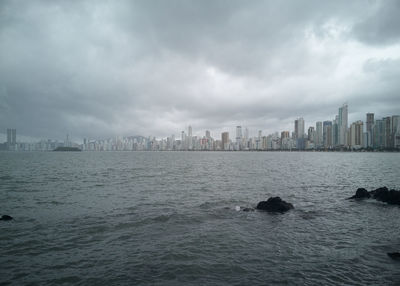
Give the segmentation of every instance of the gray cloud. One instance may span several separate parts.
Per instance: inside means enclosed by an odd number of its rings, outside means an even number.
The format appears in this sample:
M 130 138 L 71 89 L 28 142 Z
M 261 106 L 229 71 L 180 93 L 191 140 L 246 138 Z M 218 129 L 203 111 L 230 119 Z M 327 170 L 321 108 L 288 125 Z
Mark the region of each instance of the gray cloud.
M 354 27 L 354 35 L 360 40 L 368 44 L 377 45 L 384 45 L 388 44 L 399 43 L 400 39 L 400 2 L 395 0 L 391 0 L 387 1 L 382 1 L 374 2 L 370 15 L 356 23 Z
M 398 64 L 400 57 L 397 30 L 389 28 L 394 24 L 395 2 L 335 1 L 330 2 L 312 1 L 117 1 L 113 2 L 85 1 L 81 2 L 67 1 L 2 1 L 0 5 L 0 122 L 0 130 L 16 126 L 18 133 L 30 136 L 63 138 L 67 132 L 78 138 L 88 137 L 97 138 L 118 135 L 143 135 L 166 136 L 180 131 L 190 124 L 197 130 L 211 129 L 216 133 L 239 124 L 268 132 L 292 129 L 294 118 L 302 116 L 310 126 L 317 120 L 332 119 L 343 101 L 349 103 L 350 119 L 364 119 L 366 111 L 386 115 L 398 113 L 400 88 L 395 79 L 399 75 Z

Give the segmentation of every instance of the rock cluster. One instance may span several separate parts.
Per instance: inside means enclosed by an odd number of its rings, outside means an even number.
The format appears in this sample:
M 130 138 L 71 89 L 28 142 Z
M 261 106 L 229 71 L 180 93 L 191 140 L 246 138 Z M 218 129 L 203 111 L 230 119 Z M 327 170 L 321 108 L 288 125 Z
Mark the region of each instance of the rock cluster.
M 263 201 L 259 202 L 256 208 L 259 210 L 263 210 L 271 212 L 280 212 L 282 213 L 294 208 L 292 204 L 287 202 L 283 200 L 279 197 L 270 197 L 267 201 Z
M 400 205 L 400 191 L 394 189 L 390 190 L 386 187 L 382 187 L 368 192 L 366 189 L 362 188 L 357 189 L 356 194 L 353 196 L 348 199 L 357 199 L 372 198 L 389 204 L 393 204 Z

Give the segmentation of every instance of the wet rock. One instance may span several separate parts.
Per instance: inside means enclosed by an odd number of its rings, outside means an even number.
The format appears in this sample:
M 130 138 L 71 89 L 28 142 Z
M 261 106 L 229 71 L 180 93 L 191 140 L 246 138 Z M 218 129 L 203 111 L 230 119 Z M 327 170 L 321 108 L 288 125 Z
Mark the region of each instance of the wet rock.
M 253 208 L 246 207 L 241 210 L 245 212 L 251 212 L 256 210 Z
M 380 188 L 379 188 L 371 192 L 373 198 L 379 201 L 385 202 L 389 204 L 393 204 L 400 205 L 400 191 L 395 190 L 393 189 L 389 191 L 388 188 L 384 187 Z
M 390 253 L 387 253 L 387 255 L 391 258 L 395 260 L 400 260 L 400 253 L 398 252 L 394 252 Z
M 390 204 L 400 205 L 400 191 L 398 190 L 393 190 L 395 189 L 390 190 L 386 187 L 382 187 L 369 192 L 366 189 L 362 188 L 357 189 L 356 194 L 348 199 L 356 199 L 371 198 Z
M 356 194 L 349 198 L 347 199 L 357 199 L 370 198 L 371 196 L 371 194 L 364 188 L 358 188 L 356 192 Z
M 11 216 L 7 215 L 2 215 L 2 218 L 1 216 L 0 220 L 8 221 L 13 219 Z
M 259 210 L 263 210 L 271 212 L 280 212 L 282 213 L 294 208 L 292 204 L 282 200 L 280 197 L 270 197 L 267 201 L 263 201 L 259 202 L 256 208 Z

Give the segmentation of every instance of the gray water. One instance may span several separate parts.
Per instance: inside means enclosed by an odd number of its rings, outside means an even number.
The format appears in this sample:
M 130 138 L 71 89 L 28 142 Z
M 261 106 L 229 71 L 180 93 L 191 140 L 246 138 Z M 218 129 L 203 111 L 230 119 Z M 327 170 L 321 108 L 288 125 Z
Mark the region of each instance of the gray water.
M 56 285 L 60 284 L 89 285 L 359 285 L 400 285 L 400 263 L 389 258 L 386 253 L 400 250 L 400 208 L 371 200 L 357 202 L 344 199 L 354 194 L 358 187 L 371 189 L 383 186 L 400 189 L 400 153 L 394 153 L 198 152 L 142 152 L 16 153 L 0 152 L 0 214 L 9 214 L 15 218 L 11 222 L 0 221 L 0 285 Z M 295 209 L 283 214 L 235 211 L 235 206 L 252 207 L 271 196 L 279 196 L 295 205 Z

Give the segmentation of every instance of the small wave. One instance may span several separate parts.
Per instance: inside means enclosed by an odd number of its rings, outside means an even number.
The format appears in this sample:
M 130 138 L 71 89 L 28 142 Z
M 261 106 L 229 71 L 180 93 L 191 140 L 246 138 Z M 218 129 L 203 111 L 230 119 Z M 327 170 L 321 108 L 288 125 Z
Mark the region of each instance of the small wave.
M 4 176 L 0 176 L 0 180 L 10 180 L 13 178 L 10 176 L 6 175 Z

